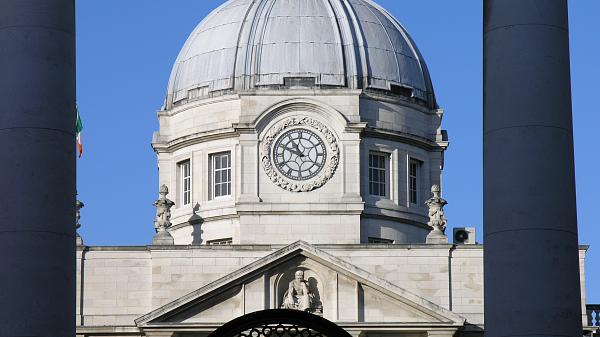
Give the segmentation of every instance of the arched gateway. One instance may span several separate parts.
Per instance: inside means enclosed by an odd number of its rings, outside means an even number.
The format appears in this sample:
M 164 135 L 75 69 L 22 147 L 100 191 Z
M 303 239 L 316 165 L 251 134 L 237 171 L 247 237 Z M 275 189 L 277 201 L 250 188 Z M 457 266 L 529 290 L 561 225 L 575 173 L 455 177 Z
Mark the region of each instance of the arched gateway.
M 335 324 L 319 316 L 302 311 L 285 309 L 278 309 L 276 310 L 266 310 L 252 313 L 242 316 L 227 323 L 208 336 L 211 337 L 292 337 L 296 336 L 301 337 L 348 337 L 352 336 L 343 329 Z

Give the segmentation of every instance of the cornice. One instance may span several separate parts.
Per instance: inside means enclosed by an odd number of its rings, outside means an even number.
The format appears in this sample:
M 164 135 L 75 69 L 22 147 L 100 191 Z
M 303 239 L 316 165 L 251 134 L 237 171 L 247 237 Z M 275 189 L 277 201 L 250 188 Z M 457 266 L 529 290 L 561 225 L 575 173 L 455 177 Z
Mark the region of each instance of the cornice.
M 439 115 L 444 110 L 438 109 L 431 109 L 428 107 L 421 104 L 411 102 L 406 98 L 401 97 L 382 94 L 375 91 L 369 90 L 363 90 L 361 93 L 360 98 L 366 100 L 371 100 L 373 101 L 390 103 L 411 108 L 419 111 L 426 114 L 431 115 Z
M 422 222 L 417 221 L 417 220 L 405 217 L 399 216 L 395 216 L 387 215 L 379 213 L 380 214 L 374 213 L 370 213 L 366 211 L 362 213 L 361 218 L 374 219 L 384 220 L 396 222 L 400 222 L 406 224 L 411 225 L 425 229 L 430 230 L 433 228 Z M 426 218 L 422 216 L 417 216 L 424 219 Z
M 200 132 L 178 138 L 165 142 L 160 142 L 156 141 L 151 144 L 156 153 L 172 152 L 185 147 L 209 141 L 239 137 L 242 134 L 256 134 L 256 130 L 252 124 L 235 123 L 230 128 L 214 130 L 206 132 Z M 361 132 L 363 136 L 367 137 L 394 141 L 403 143 L 413 145 L 428 151 L 443 152 L 448 148 L 450 142 L 444 141 L 436 142 L 429 139 L 401 132 L 368 127 L 366 123 L 349 123 L 344 131 L 349 132 L 357 133 Z
M 245 251 L 250 250 L 254 250 L 269 251 L 282 248 L 286 244 L 243 244 L 239 245 L 218 245 L 214 246 L 208 245 L 184 245 L 162 246 L 154 246 L 150 245 L 146 246 L 84 246 L 84 251 L 95 252 L 149 252 L 153 250 L 192 250 L 196 249 L 213 250 L 223 250 L 230 251 L 241 250 Z M 451 244 L 443 245 L 434 245 L 422 243 L 413 243 L 411 244 L 315 244 L 316 247 L 328 250 L 370 250 L 405 249 L 411 250 L 414 249 L 447 249 L 452 247 L 463 250 L 467 249 L 472 250 L 483 249 L 485 245 L 481 244 L 455 245 Z M 585 245 L 579 245 L 579 251 L 584 252 L 590 247 Z
M 216 140 L 239 137 L 240 133 L 236 128 L 227 128 L 225 129 L 221 129 L 204 132 L 200 132 L 178 138 L 165 142 L 152 142 L 152 147 L 156 153 L 166 153 L 175 151 L 182 148 L 201 143 Z
M 367 137 L 388 140 L 413 145 L 428 151 L 443 152 L 448 148 L 449 142 L 445 141 L 441 142 L 436 142 L 429 139 L 397 131 L 386 130 L 378 128 L 366 127 L 361 135 Z
M 170 109 L 162 110 L 157 111 L 157 117 L 170 117 L 178 114 L 188 110 L 203 106 L 230 101 L 237 100 L 241 99 L 239 94 L 235 93 L 234 94 L 230 94 L 219 96 L 201 99 L 195 100 L 190 101 L 184 104 L 178 105 Z

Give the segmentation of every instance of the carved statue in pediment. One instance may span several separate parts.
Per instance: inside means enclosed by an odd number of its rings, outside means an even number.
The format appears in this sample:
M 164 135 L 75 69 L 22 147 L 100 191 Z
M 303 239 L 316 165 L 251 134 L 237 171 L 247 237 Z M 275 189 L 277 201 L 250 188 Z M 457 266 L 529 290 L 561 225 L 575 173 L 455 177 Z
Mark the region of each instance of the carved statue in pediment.
M 295 279 L 289 283 L 289 287 L 284 296 L 282 307 L 284 309 L 291 309 L 303 311 L 309 311 L 314 308 L 315 302 L 315 296 L 309 291 L 309 287 L 308 283 L 304 278 L 304 273 L 302 270 L 298 270 L 295 274 Z

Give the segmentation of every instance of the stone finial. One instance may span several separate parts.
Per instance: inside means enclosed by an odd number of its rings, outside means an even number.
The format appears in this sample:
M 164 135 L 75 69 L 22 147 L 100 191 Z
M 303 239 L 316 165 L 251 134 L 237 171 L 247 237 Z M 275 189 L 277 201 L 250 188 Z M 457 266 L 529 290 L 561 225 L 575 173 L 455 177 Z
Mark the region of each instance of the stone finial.
M 85 206 L 84 203 L 78 200 L 76 200 L 76 229 L 79 229 L 81 226 L 80 222 L 81 214 L 81 209 Z
M 447 222 L 444 212 L 444 206 L 448 204 L 446 200 L 441 197 L 441 189 L 439 185 L 433 185 L 431 189 L 433 196 L 425 202 L 425 203 L 429 209 L 429 220 L 428 224 L 433 228 L 427 237 L 426 242 L 433 244 L 448 244 L 448 239 L 444 232 L 446 228 Z
M 81 209 L 85 206 L 83 202 L 76 200 L 75 207 L 76 205 L 76 221 L 75 225 L 76 229 L 76 242 L 78 246 L 82 246 L 83 245 L 83 241 L 81 237 L 77 231 L 81 226 L 80 222 L 81 214 Z
M 172 235 L 166 230 L 172 225 L 170 221 L 171 215 L 171 208 L 176 204 L 167 198 L 169 191 L 167 185 L 162 185 L 159 190 L 160 198 L 153 203 L 156 208 L 156 216 L 154 222 L 154 226 L 157 233 L 153 240 L 153 245 L 173 245 L 174 241 Z

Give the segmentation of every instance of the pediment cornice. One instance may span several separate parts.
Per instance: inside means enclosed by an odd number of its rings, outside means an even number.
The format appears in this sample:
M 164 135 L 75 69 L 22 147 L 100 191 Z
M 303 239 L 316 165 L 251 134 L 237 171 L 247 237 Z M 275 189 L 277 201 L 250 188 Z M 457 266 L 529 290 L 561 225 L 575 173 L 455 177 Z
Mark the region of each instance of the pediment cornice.
M 423 317 L 423 322 L 389 323 L 394 326 L 417 327 L 422 325 L 447 326 L 459 327 L 465 325 L 465 318 L 419 296 L 330 254 L 312 245 L 302 241 L 298 241 L 279 250 L 190 293 L 160 307 L 135 320 L 136 325 L 141 328 L 179 325 L 183 327 L 191 324 L 179 324 L 169 319 L 181 313 L 211 301 L 225 293 L 239 289 L 252 280 L 276 269 L 295 259 L 301 258 L 307 260 L 313 265 L 319 265 L 362 285 L 367 289 L 373 290 L 400 305 Z M 367 323 L 356 323 L 364 325 L 370 325 Z

